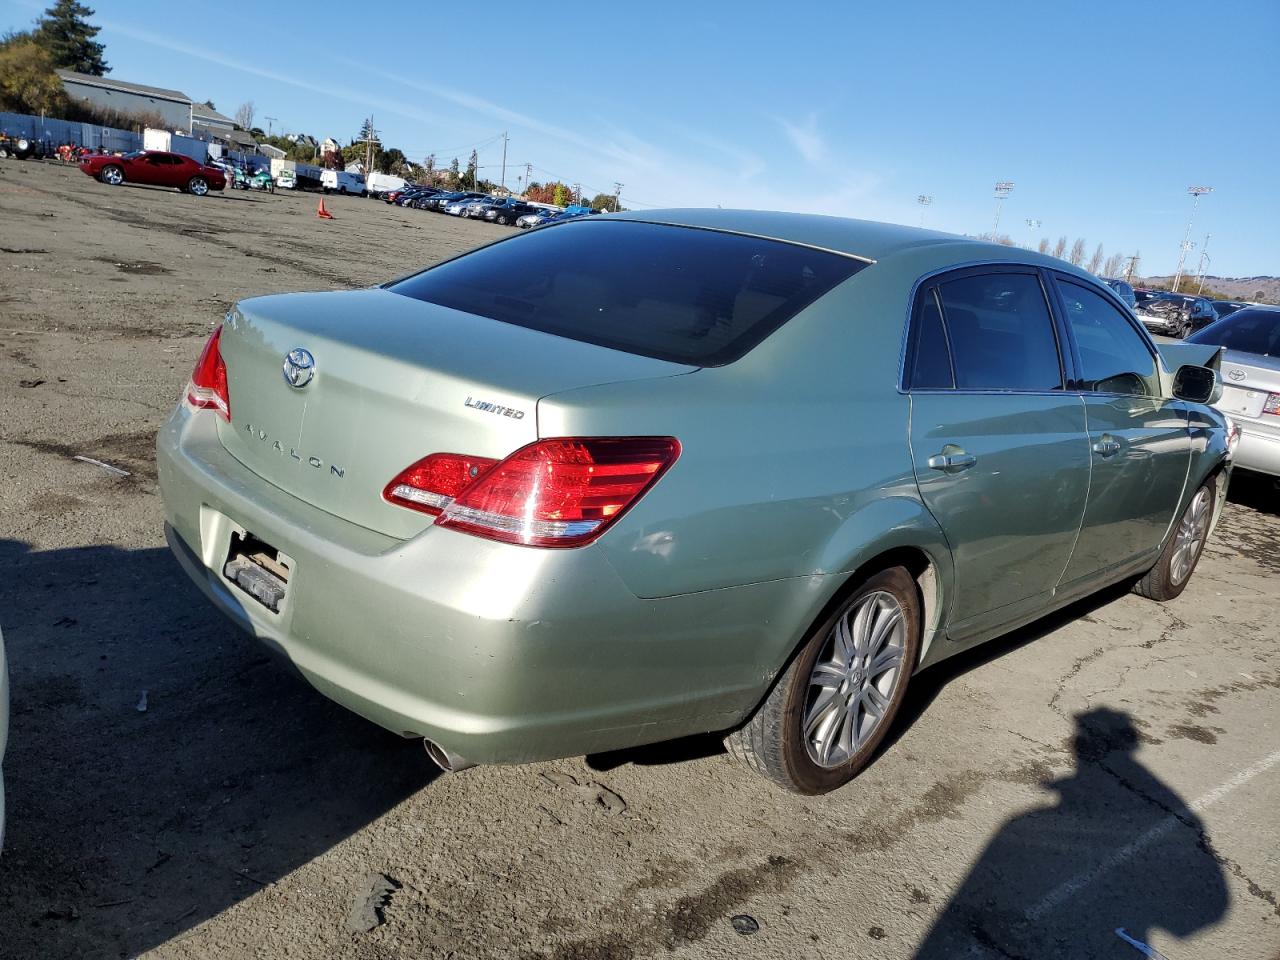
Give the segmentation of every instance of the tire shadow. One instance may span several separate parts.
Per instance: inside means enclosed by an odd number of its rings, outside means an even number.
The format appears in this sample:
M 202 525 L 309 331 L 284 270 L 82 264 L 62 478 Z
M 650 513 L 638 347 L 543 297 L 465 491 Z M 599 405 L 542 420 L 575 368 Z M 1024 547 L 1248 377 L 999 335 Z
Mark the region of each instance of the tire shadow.
M 310 861 L 431 782 L 436 774 L 417 741 L 404 741 L 333 704 L 223 618 L 187 580 L 166 548 L 127 550 L 107 546 L 39 551 L 13 540 L 0 540 L 0 607 L 11 676 L 12 718 L 4 766 L 8 818 L 6 846 L 0 866 L 0 919 L 5 955 L 36 957 L 136 956 L 211 918 Z

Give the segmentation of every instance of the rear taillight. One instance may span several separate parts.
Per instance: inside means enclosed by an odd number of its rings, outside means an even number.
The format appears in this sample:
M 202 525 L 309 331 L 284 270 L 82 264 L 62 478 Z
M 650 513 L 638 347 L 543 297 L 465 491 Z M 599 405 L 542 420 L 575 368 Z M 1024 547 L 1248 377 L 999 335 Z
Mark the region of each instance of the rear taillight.
M 1280 394 L 1274 393 L 1270 393 L 1263 404 L 1262 413 L 1276 416 L 1280 416 Z
M 453 499 L 482 474 L 497 463 L 495 459 L 444 453 L 431 455 L 412 464 L 393 479 L 384 490 L 384 498 L 390 502 L 432 515 L 438 515 Z
M 213 409 L 225 420 L 230 421 L 230 412 L 226 365 L 220 351 L 221 325 L 214 331 L 205 345 L 195 366 L 187 390 L 186 400 L 194 409 Z
M 639 437 L 635 438 L 566 438 L 537 441 L 515 452 L 501 462 L 452 454 L 436 454 L 419 461 L 396 477 L 383 492 L 387 501 L 438 515 L 437 525 L 503 542 L 542 547 L 575 547 L 591 542 L 629 509 L 679 457 L 680 445 L 673 437 Z
M 478 478 L 445 508 L 436 524 L 504 542 L 547 547 L 575 547 L 594 540 L 642 496 L 676 460 L 681 449 L 674 438 L 642 437 L 638 438 L 573 438 L 541 440 L 522 448 Z

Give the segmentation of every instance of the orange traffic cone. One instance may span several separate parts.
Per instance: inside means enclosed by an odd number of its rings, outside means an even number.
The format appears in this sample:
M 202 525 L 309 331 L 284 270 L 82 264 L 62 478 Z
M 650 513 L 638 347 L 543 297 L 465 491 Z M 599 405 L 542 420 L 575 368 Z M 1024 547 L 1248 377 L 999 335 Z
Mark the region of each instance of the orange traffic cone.
M 333 215 L 326 210 L 323 197 L 319 200 L 319 205 L 316 214 L 318 218 L 331 220 L 334 219 Z

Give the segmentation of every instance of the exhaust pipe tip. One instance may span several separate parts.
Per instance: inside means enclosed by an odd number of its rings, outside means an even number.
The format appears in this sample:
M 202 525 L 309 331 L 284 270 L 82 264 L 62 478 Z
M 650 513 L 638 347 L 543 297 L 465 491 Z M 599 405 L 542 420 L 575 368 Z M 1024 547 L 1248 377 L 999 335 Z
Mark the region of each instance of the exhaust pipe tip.
M 448 750 L 432 740 L 424 738 L 423 742 L 425 750 L 428 756 L 444 773 L 455 773 L 473 767 L 475 764 Z

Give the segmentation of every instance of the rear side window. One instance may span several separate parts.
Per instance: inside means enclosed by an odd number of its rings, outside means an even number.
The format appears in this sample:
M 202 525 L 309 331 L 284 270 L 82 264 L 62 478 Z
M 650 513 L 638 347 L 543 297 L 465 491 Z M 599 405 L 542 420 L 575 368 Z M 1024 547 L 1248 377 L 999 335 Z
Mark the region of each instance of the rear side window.
M 965 276 L 939 283 L 936 287 L 951 353 L 956 388 L 1037 391 L 1062 389 L 1062 378 L 1057 341 L 1044 293 L 1037 274 L 1000 272 Z
M 917 306 L 911 375 L 911 386 L 917 388 L 932 389 L 949 389 L 955 386 L 950 354 L 936 290 L 930 289 L 920 296 Z
M 1066 315 L 1078 348 L 1084 389 L 1091 391 L 1146 396 L 1160 396 L 1160 389 L 1154 357 L 1139 334 L 1120 311 L 1101 295 L 1080 284 L 1059 278 L 1058 286 L 1062 296 Z
M 1251 309 L 1247 308 L 1235 312 L 1212 324 L 1188 338 L 1188 342 L 1221 346 L 1231 350 L 1268 356 L 1280 356 L 1280 310 Z
M 597 218 L 558 225 L 486 247 L 388 286 L 393 292 L 488 318 L 636 354 L 700 366 L 717 366 L 735 361 L 804 308 L 867 265 L 859 260 L 794 244 L 693 228 Z

